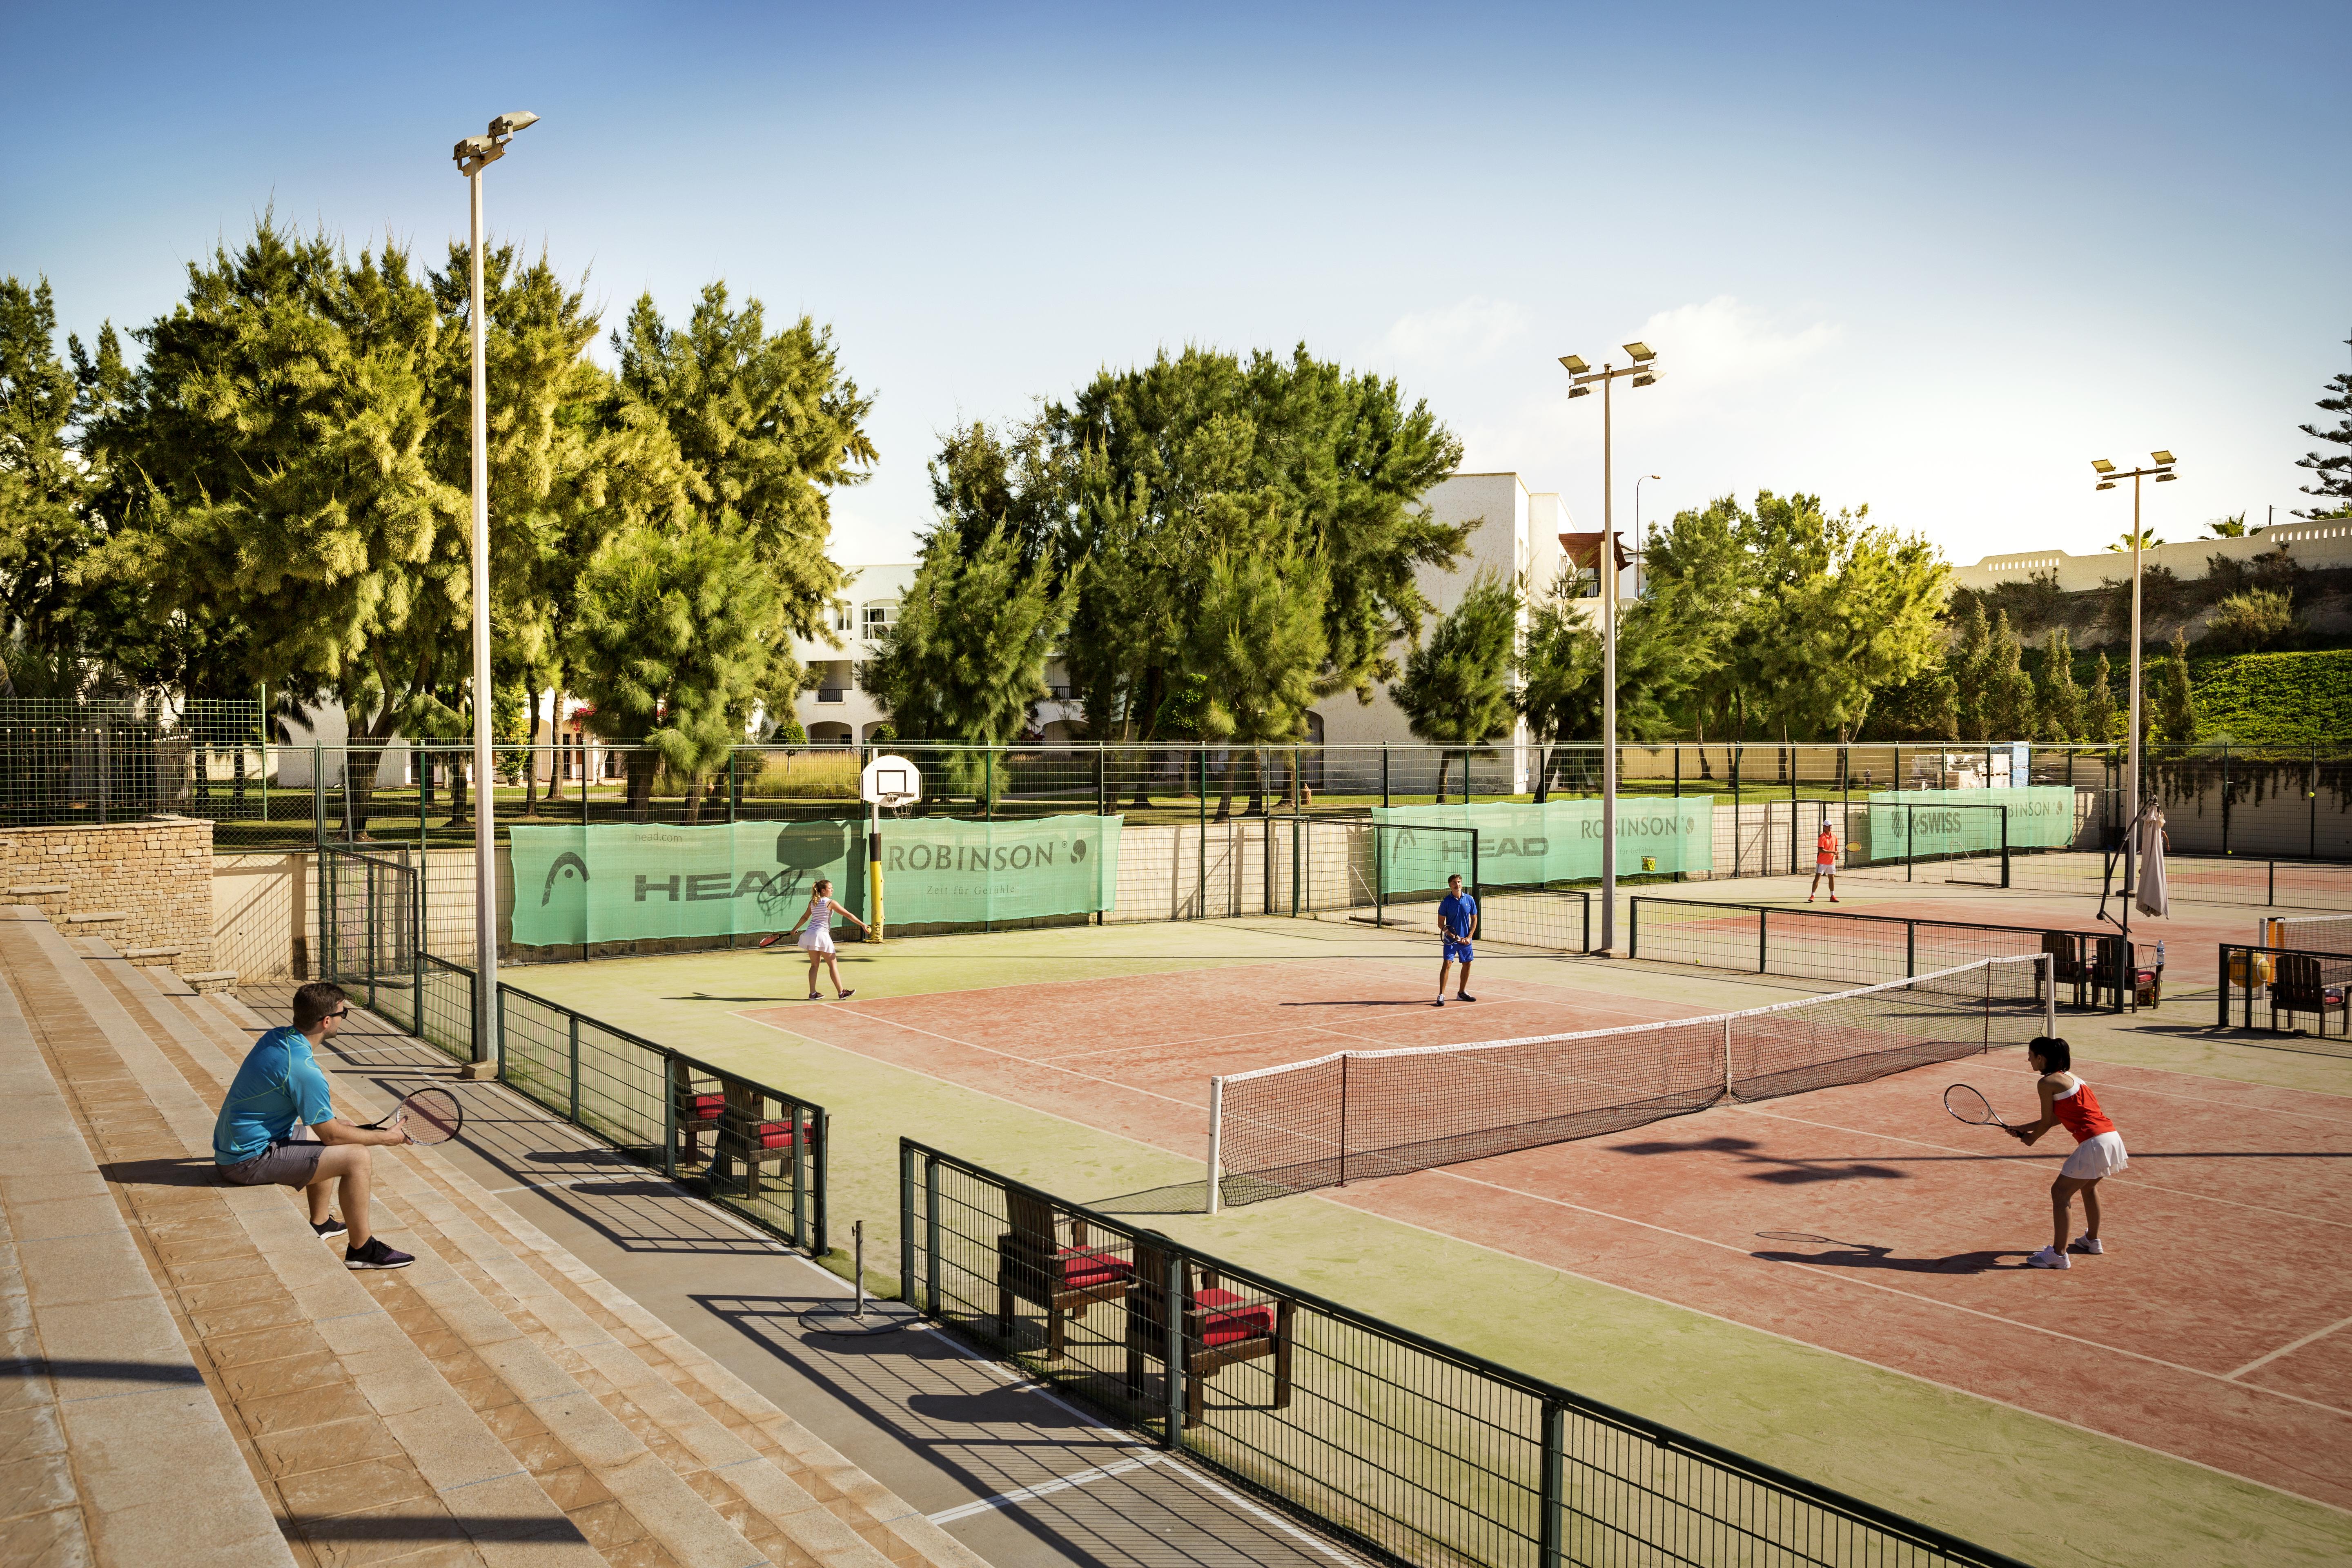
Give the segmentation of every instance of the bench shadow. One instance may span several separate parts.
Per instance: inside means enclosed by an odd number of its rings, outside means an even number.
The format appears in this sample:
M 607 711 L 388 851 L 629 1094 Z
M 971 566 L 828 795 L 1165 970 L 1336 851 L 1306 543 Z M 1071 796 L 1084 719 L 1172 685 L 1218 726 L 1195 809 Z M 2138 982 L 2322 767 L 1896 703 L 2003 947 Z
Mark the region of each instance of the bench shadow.
M 218 1184 L 217 1164 L 210 1159 L 184 1158 L 124 1161 L 102 1163 L 99 1168 L 107 1180 L 113 1184 L 180 1187 L 207 1187 Z

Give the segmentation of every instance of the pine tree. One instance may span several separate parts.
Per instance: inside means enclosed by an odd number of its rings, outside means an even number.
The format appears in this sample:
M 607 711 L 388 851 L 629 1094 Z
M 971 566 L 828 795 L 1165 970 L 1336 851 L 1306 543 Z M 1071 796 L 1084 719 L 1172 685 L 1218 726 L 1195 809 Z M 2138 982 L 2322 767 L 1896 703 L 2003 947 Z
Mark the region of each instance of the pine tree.
M 1415 737 L 1441 747 L 1476 747 L 1508 731 L 1513 721 L 1513 701 L 1508 679 L 1517 635 L 1517 592 L 1514 584 L 1484 569 L 1475 576 L 1456 606 L 1439 619 L 1426 638 L 1408 654 L 1402 677 L 1390 689 Z M 1448 760 L 1442 755 L 1437 790 L 1440 800 L 1445 794 Z
M 1992 639 L 1979 596 L 1970 593 L 1967 597 L 1960 619 L 1957 641 L 1949 656 L 1948 663 L 1954 686 L 1954 706 L 1959 740 L 1979 742 L 1991 739 L 1988 727 L 1989 683 L 1991 668 Z
M 84 640 L 77 611 L 84 597 L 68 574 L 90 542 L 85 513 L 87 481 L 72 450 L 78 396 L 75 376 L 57 353 L 55 302 L 46 278 L 30 289 L 11 276 L 0 283 L 0 624 L 7 646 L 0 650 L 0 691 L 9 690 L 8 669 L 28 663 L 72 666 Z
M 2200 725 L 2189 666 L 2189 653 L 2184 635 L 2177 631 L 2170 646 L 2171 657 L 2161 673 L 2155 702 L 2157 727 L 2165 742 L 2184 750 L 2195 743 Z
M 1292 550 L 1278 555 L 1261 552 L 1223 552 L 1212 561 L 1187 663 L 1206 686 L 1202 728 L 1205 736 L 1251 749 L 1299 737 L 1307 709 L 1323 691 L 1318 680 L 1328 656 L 1323 616 L 1328 584 L 1321 563 Z M 1250 810 L 1255 811 L 1265 791 L 1263 752 L 1256 755 Z M 1219 816 L 1229 816 L 1235 760 L 1228 761 Z
M 2297 515 L 2312 518 L 2352 515 L 2352 374 L 2338 374 L 2326 385 L 2331 395 L 2316 400 L 2317 408 L 2338 416 L 2335 427 L 2325 429 L 2307 424 L 2299 427 L 2305 434 L 2334 445 L 2336 451 L 2315 451 L 2297 460 L 2297 466 L 2312 470 L 2318 483 L 2300 487 L 2302 493 L 2319 498 L 2318 503 Z
M 593 557 L 583 575 L 570 650 L 580 693 L 594 707 L 591 726 L 607 741 L 647 746 L 628 755 L 627 799 L 637 820 L 646 819 L 658 768 L 687 781 L 688 823 L 699 819 L 702 782 L 743 739 L 753 708 L 778 706 L 777 588 L 761 570 L 750 542 L 699 522 L 680 532 L 639 528 L 619 534 Z
M 1069 621 L 1074 595 L 1067 583 L 1056 590 L 1052 561 L 1042 557 L 1024 567 L 1017 542 L 1002 529 L 990 531 L 968 555 L 957 531 L 943 524 L 927 537 L 919 569 L 875 657 L 859 664 L 858 684 L 889 708 L 895 734 L 903 739 L 1001 747 L 1017 739 L 1029 721 L 1034 703 L 1049 694 L 1045 668 Z M 941 752 L 946 792 L 980 797 L 1001 773 L 970 752 Z
M 2042 680 L 2040 686 L 2038 740 L 2063 742 L 2074 741 L 2084 732 L 2084 698 L 2073 674 L 2073 654 L 2067 631 L 2063 627 L 2051 629 L 2045 641 Z
M 1997 613 L 1990 629 L 1982 701 L 1986 741 L 1999 742 L 2029 738 L 2033 728 L 2035 701 L 2032 680 L 2022 668 L 2021 640 L 2011 628 L 2005 610 Z
M 2084 708 L 2084 731 L 2087 739 L 2096 743 L 2108 743 L 2117 738 L 2118 714 L 2113 686 L 2113 676 L 2108 658 L 2104 650 L 2099 653 Z

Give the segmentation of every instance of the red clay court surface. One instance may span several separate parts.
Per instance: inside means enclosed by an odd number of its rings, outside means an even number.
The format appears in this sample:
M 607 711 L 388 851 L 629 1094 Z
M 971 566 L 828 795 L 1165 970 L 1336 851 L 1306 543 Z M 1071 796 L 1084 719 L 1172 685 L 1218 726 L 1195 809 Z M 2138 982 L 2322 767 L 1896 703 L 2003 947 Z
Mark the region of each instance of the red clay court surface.
M 1619 1134 L 1349 1186 L 1323 1197 L 2073 1423 L 2339 1507 L 2352 1507 L 2352 1100 L 2085 1061 L 2080 1064 L 2134 1152 L 2130 1169 L 2102 1186 L 2110 1253 L 2058 1274 L 2022 1267 L 2048 1237 L 2047 1182 L 2072 1144 L 2061 1130 L 2028 1153 L 1942 1112 L 1943 1086 L 1970 1080 L 2019 1120 L 2033 1106 L 2031 1077 L 2014 1050 L 1750 1107 L 1719 1108 Z M 760 1022 L 1199 1159 L 1203 1154 L 1208 1078 L 1359 1046 L 1371 1048 L 1602 1027 L 1693 1015 L 1691 1006 L 1522 983 L 1481 984 L 1478 1005 L 1429 1007 L 1427 963 L 1365 960 L 1335 965 L 1274 963 L 744 1012 Z

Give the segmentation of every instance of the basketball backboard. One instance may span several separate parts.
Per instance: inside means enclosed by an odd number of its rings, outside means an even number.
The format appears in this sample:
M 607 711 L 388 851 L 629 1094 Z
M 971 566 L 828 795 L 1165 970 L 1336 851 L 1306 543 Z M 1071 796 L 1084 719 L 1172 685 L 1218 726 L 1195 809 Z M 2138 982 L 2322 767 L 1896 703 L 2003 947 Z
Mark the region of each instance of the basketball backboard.
M 876 756 L 865 766 L 861 777 L 861 799 L 892 808 L 909 805 L 921 799 L 921 779 L 916 765 L 903 757 L 884 754 Z

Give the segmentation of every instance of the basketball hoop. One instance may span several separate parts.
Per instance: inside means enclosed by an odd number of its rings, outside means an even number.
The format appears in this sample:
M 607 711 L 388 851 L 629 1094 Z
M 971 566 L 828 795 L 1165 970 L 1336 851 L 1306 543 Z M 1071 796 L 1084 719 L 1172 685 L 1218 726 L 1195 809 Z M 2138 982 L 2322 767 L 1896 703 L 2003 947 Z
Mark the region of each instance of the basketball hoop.
M 874 941 L 884 941 L 882 879 L 881 816 L 885 810 L 902 819 L 921 797 L 920 772 L 907 758 L 879 753 L 867 763 L 861 774 L 861 796 L 869 805 L 868 845 L 868 922 Z

